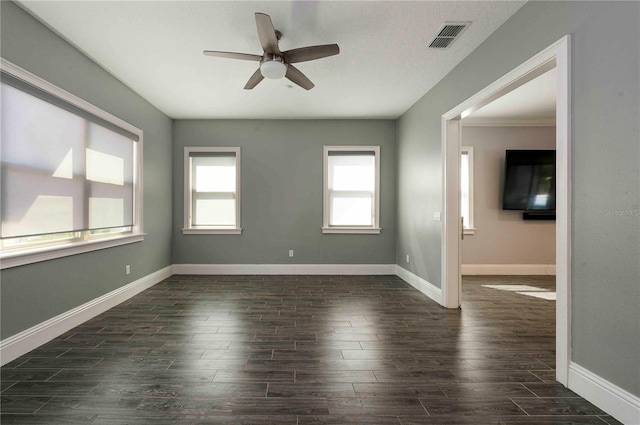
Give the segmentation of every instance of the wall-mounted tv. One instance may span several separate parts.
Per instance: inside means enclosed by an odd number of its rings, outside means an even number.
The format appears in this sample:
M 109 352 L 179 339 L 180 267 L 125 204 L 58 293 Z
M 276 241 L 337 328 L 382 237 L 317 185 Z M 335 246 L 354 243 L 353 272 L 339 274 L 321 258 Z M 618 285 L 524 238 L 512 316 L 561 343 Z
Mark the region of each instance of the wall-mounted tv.
M 520 210 L 525 211 L 524 219 L 551 219 L 555 218 L 556 200 L 556 150 L 506 150 L 505 161 L 505 177 L 502 204 L 503 210 Z

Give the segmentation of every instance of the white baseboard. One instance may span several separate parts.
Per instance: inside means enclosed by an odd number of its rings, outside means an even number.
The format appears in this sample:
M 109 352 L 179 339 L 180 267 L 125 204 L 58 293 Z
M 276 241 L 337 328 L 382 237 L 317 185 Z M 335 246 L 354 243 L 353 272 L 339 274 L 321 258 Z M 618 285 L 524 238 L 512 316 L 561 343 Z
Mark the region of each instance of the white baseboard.
M 272 274 L 293 275 L 297 274 L 308 275 L 396 275 L 435 301 L 442 305 L 442 296 L 441 289 L 396 264 L 173 264 L 173 274 L 216 275 L 235 275 Z
M 398 265 L 397 264 L 395 274 L 399 277 L 424 294 L 439 304 L 444 306 L 442 294 L 442 290 L 424 279 Z
M 624 424 L 633 425 L 640 424 L 640 397 L 634 395 L 626 391 L 575 363 L 571 362 L 569 366 L 569 377 L 568 388 L 580 395 Z
M 46 343 L 73 328 L 123 302 L 146 289 L 151 287 L 172 275 L 172 266 L 168 266 L 97 298 L 10 337 L 0 341 L 0 365 L 4 365 L 13 360 Z
M 462 275 L 556 275 L 556 266 L 552 264 L 474 264 L 461 264 L 461 271 Z
M 304 275 L 396 275 L 396 264 L 173 264 L 173 270 L 174 274 L 179 274 L 244 275 L 264 274 L 267 275 L 293 275 L 297 274 Z

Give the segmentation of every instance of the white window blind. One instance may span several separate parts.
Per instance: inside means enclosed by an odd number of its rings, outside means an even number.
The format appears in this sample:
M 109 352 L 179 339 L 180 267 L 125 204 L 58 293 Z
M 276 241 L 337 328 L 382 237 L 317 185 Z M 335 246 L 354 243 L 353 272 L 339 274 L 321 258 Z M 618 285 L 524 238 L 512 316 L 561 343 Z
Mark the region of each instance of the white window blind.
M 330 152 L 328 160 L 329 182 L 328 181 L 330 210 L 329 226 L 372 226 L 374 218 L 375 180 L 375 158 L 373 152 L 349 153 Z
M 240 148 L 234 147 L 185 147 L 185 220 L 183 234 L 241 234 L 240 221 Z
M 1 159 L 0 164 L 2 176 L 1 209 L 2 213 L 1 234 L 2 239 L 73 232 L 128 228 L 134 225 L 135 143 L 138 137 L 59 99 L 3 73 L 1 89 Z
M 193 156 L 199 153 L 192 153 L 191 161 L 192 179 L 192 226 L 221 226 L 236 227 L 236 158 L 234 153 L 210 153 L 206 156 Z
M 323 233 L 380 233 L 379 220 L 379 146 L 324 146 L 324 198 Z

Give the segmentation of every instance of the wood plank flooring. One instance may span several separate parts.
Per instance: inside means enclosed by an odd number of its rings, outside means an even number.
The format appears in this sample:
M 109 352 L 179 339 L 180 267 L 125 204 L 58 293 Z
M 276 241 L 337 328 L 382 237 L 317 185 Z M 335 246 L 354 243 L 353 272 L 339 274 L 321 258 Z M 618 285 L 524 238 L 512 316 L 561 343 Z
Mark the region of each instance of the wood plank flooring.
M 531 292 L 541 296 L 554 291 L 553 277 L 470 277 L 463 280 L 463 309 L 446 310 L 395 276 L 184 276 L 176 275 L 1 368 L 1 423 L 121 425 L 154 424 L 253 424 L 257 425 L 358 424 L 490 424 L 515 425 L 552 424 L 618 424 L 613 418 L 554 381 L 555 302 L 521 293 Z

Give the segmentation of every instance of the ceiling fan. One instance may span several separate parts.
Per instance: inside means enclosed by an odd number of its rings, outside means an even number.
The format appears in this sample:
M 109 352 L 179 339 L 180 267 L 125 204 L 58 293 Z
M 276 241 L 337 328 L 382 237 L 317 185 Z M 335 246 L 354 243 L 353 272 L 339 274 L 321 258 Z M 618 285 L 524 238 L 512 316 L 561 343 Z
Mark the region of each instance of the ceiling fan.
M 260 66 L 245 85 L 246 90 L 252 89 L 265 78 L 278 79 L 285 77 L 306 90 L 310 90 L 314 85 L 302 72 L 291 64 L 323 58 L 338 54 L 340 50 L 338 44 L 330 44 L 304 47 L 281 52 L 279 48 L 278 43 L 282 35 L 279 31 L 275 30 L 269 15 L 261 13 L 255 13 L 256 24 L 263 51 L 263 55 L 204 50 L 204 54 L 210 56 L 244 60 L 256 61 L 260 62 Z

